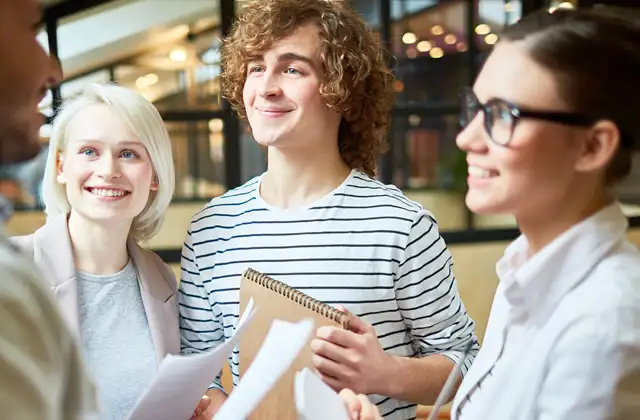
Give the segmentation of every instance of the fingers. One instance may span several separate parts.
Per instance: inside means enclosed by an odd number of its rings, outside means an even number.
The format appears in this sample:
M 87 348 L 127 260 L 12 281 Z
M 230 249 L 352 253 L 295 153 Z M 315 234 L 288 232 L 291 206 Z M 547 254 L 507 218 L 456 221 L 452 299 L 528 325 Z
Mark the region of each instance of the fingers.
M 349 330 L 355 333 L 360 334 L 364 334 L 374 332 L 374 330 L 372 326 L 361 318 L 356 316 L 352 316 L 349 321 L 349 327 L 348 325 Z
M 313 367 L 322 374 L 331 376 L 337 378 L 342 377 L 341 372 L 345 370 L 344 366 L 343 366 L 328 358 L 318 354 L 313 354 L 311 360 Z
M 370 401 L 365 395 L 361 394 L 356 395 L 352 390 L 345 388 L 339 394 L 346 406 L 351 420 L 382 420 L 376 405 L 370 402 Z
M 377 406 L 370 402 L 366 396 L 362 394 L 358 394 L 357 397 L 361 407 L 359 420 L 381 420 L 381 417 L 377 408 Z
M 204 395 L 201 399 L 192 416 L 190 420 L 194 420 L 196 419 L 204 413 L 209 407 L 211 403 L 210 397 L 206 395 Z
M 319 338 L 335 345 L 346 348 L 352 348 L 357 347 L 360 343 L 361 339 L 358 335 L 351 331 L 344 330 L 340 328 L 330 327 L 320 327 L 316 333 L 317 338 Z
M 357 397 L 355 393 L 349 389 L 344 389 L 338 394 L 343 400 L 346 406 L 351 420 L 360 420 L 361 404 L 361 400 Z

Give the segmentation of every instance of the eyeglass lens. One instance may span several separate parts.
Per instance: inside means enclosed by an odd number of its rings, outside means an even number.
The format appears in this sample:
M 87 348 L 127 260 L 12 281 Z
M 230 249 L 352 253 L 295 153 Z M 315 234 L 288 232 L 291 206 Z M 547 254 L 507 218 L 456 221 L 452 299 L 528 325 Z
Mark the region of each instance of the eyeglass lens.
M 461 108 L 460 123 L 463 128 L 467 126 L 481 109 L 484 113 L 484 126 L 487 133 L 492 141 L 500 145 L 505 145 L 510 142 L 515 122 L 514 112 L 508 104 L 498 100 L 493 100 L 483 106 L 471 90 L 465 90 L 461 96 Z

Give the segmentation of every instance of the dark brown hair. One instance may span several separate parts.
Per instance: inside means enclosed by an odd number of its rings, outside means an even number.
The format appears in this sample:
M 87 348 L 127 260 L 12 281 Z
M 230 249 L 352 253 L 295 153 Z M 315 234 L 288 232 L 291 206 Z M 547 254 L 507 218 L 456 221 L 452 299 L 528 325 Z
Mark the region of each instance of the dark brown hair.
M 261 56 L 274 42 L 291 34 L 302 25 L 311 23 L 317 26 L 322 43 L 321 54 L 323 69 L 320 92 L 328 106 L 342 114 L 338 139 L 339 150 L 342 158 L 351 168 L 359 169 L 371 176 L 375 175 L 377 168 L 376 158 L 386 149 L 386 137 L 394 95 L 393 84 L 395 79 L 386 65 L 381 45 L 363 19 L 342 0 L 254 0 L 244 7 L 228 38 L 224 40 L 222 50 L 222 94 L 241 118 L 247 118 L 242 95 L 247 72 L 247 62 Z
M 620 147 L 610 163 L 606 175 L 606 183 L 615 183 L 630 173 L 633 153 L 640 148 L 640 61 L 640 28 L 620 9 L 599 8 L 588 10 L 575 10 L 559 9 L 554 12 L 540 11 L 525 17 L 505 30 L 500 41 L 522 41 L 530 57 L 544 67 L 554 72 L 560 95 L 574 111 L 594 117 L 609 120 L 615 123 L 621 133 Z

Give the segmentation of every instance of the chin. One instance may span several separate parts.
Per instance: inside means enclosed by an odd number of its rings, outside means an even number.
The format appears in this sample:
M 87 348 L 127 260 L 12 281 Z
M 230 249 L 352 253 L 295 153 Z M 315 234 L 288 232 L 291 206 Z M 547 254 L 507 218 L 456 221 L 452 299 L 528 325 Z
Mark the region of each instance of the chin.
M 487 197 L 481 197 L 477 195 L 472 193 L 468 193 L 465 200 L 465 203 L 468 209 L 473 213 L 486 215 L 502 213 L 500 210 L 500 204 L 496 203 L 496 201 L 491 199 Z
M 0 133 L 0 164 L 9 164 L 26 162 L 32 160 L 39 154 L 42 149 L 42 145 L 39 139 L 39 131 L 30 126 L 11 129 L 11 127 L 4 133 Z

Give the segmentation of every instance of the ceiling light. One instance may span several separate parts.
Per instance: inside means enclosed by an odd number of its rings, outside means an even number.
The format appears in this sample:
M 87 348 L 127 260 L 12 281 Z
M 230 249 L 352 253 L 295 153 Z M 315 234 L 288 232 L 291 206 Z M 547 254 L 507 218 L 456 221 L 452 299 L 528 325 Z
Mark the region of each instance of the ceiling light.
M 455 44 L 457 40 L 457 37 L 453 34 L 447 34 L 444 39 L 445 43 L 449 44 L 450 45 Z
M 431 33 L 434 35 L 440 35 L 444 33 L 442 26 L 438 25 L 434 25 L 431 29 Z
M 169 56 L 171 60 L 179 62 L 183 62 L 187 60 L 187 53 L 185 49 L 183 48 L 177 48 L 171 51 Z
M 402 38 L 403 43 L 408 44 L 412 44 L 416 42 L 417 40 L 417 38 L 415 34 L 409 31 L 405 33 Z
M 476 26 L 475 31 L 478 35 L 485 35 L 490 33 L 491 29 L 489 25 L 485 24 L 480 24 Z
M 136 86 L 140 89 L 144 89 L 149 87 L 157 83 L 159 79 L 157 75 L 153 73 L 149 73 L 149 74 L 137 78 L 136 81 Z

